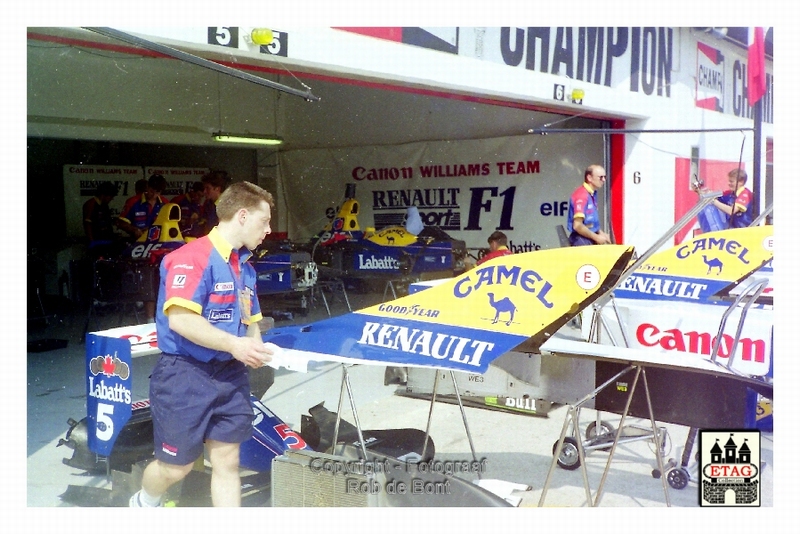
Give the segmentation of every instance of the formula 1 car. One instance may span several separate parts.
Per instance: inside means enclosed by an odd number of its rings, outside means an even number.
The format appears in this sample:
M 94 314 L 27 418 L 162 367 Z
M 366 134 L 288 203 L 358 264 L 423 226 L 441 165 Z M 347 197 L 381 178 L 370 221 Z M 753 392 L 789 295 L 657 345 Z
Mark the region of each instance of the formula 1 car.
M 358 219 L 359 204 L 355 197 L 355 183 L 346 186 L 345 201 L 332 221 L 305 246 L 318 266 L 322 277 L 346 279 L 352 283 L 387 280 L 396 280 L 402 277 L 430 279 L 449 277 L 462 273 L 465 269 L 464 261 L 467 255 L 466 242 L 453 238 L 439 227 L 423 225 L 414 207 L 409 210 L 410 220 L 416 215 L 417 228 L 407 222 L 406 226 L 392 226 L 380 229 L 371 228 L 361 229 Z

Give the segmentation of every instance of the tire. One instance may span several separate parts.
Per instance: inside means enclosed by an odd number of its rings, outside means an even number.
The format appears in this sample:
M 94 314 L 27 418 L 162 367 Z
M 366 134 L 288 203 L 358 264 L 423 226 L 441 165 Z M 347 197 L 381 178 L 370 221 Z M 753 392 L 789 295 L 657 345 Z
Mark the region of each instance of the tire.
M 597 440 L 605 438 L 608 436 L 615 436 L 616 430 L 613 425 L 605 421 L 600 421 L 600 432 L 598 437 L 597 428 L 597 422 L 593 420 L 587 427 L 585 434 L 587 441 L 593 442 Z M 611 446 L 611 445 L 599 449 L 597 450 L 606 451 L 610 450 Z
M 565 437 L 563 445 L 557 456 L 557 463 L 560 468 L 567 470 L 574 470 L 581 466 L 578 450 L 578 443 L 576 439 L 572 437 Z M 556 441 L 553 446 L 553 453 L 555 456 L 558 446 L 558 441 Z
M 689 479 L 689 475 L 687 471 L 683 468 L 673 468 L 667 472 L 667 481 L 671 487 L 678 490 L 683 489 L 688 485 Z

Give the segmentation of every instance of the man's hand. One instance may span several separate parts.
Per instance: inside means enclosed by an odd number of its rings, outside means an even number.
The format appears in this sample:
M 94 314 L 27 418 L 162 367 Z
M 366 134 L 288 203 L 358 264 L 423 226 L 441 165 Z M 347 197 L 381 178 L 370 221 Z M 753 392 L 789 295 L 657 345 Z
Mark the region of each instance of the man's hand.
M 261 367 L 272 359 L 271 357 L 272 351 L 265 346 L 261 340 L 249 336 L 244 337 L 237 337 L 235 342 L 230 348 L 230 352 L 233 358 L 252 368 L 257 368 Z
M 251 324 L 248 328 L 248 335 L 241 337 L 228 333 L 212 325 L 202 316 L 181 306 L 177 305 L 169 308 L 168 320 L 170 329 L 198 345 L 215 350 L 229 352 L 233 358 L 240 361 L 250 367 L 257 368 L 262 366 L 271 359 L 272 352 L 264 346 L 256 323 Z
M 596 236 L 595 242 L 598 244 L 611 244 L 611 240 L 610 236 L 603 231 L 601 230 L 597 230 L 599 231 L 595 234 Z

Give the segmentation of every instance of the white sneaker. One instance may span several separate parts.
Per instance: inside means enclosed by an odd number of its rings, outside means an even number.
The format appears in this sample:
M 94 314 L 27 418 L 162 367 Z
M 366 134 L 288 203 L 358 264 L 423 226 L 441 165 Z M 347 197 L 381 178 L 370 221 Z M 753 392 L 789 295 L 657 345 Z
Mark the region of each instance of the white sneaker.
M 145 503 L 141 498 L 141 489 L 131 496 L 129 503 L 129 507 L 155 507 Z M 164 506 L 160 501 L 157 507 Z

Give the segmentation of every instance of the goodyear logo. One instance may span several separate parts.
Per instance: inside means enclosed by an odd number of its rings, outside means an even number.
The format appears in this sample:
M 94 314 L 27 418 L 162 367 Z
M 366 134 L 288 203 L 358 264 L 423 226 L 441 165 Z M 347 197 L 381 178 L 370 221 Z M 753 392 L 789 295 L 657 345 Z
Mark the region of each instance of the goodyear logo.
M 455 297 L 460 299 L 466 297 L 476 290 L 484 286 L 503 285 L 517 287 L 527 292 L 535 295 L 542 305 L 549 309 L 553 307 L 554 303 L 547 300 L 547 294 L 553 287 L 551 283 L 543 279 L 536 271 L 529 269 L 524 270 L 518 266 L 497 265 L 478 268 L 474 272 L 463 276 L 455 285 L 453 291 Z

